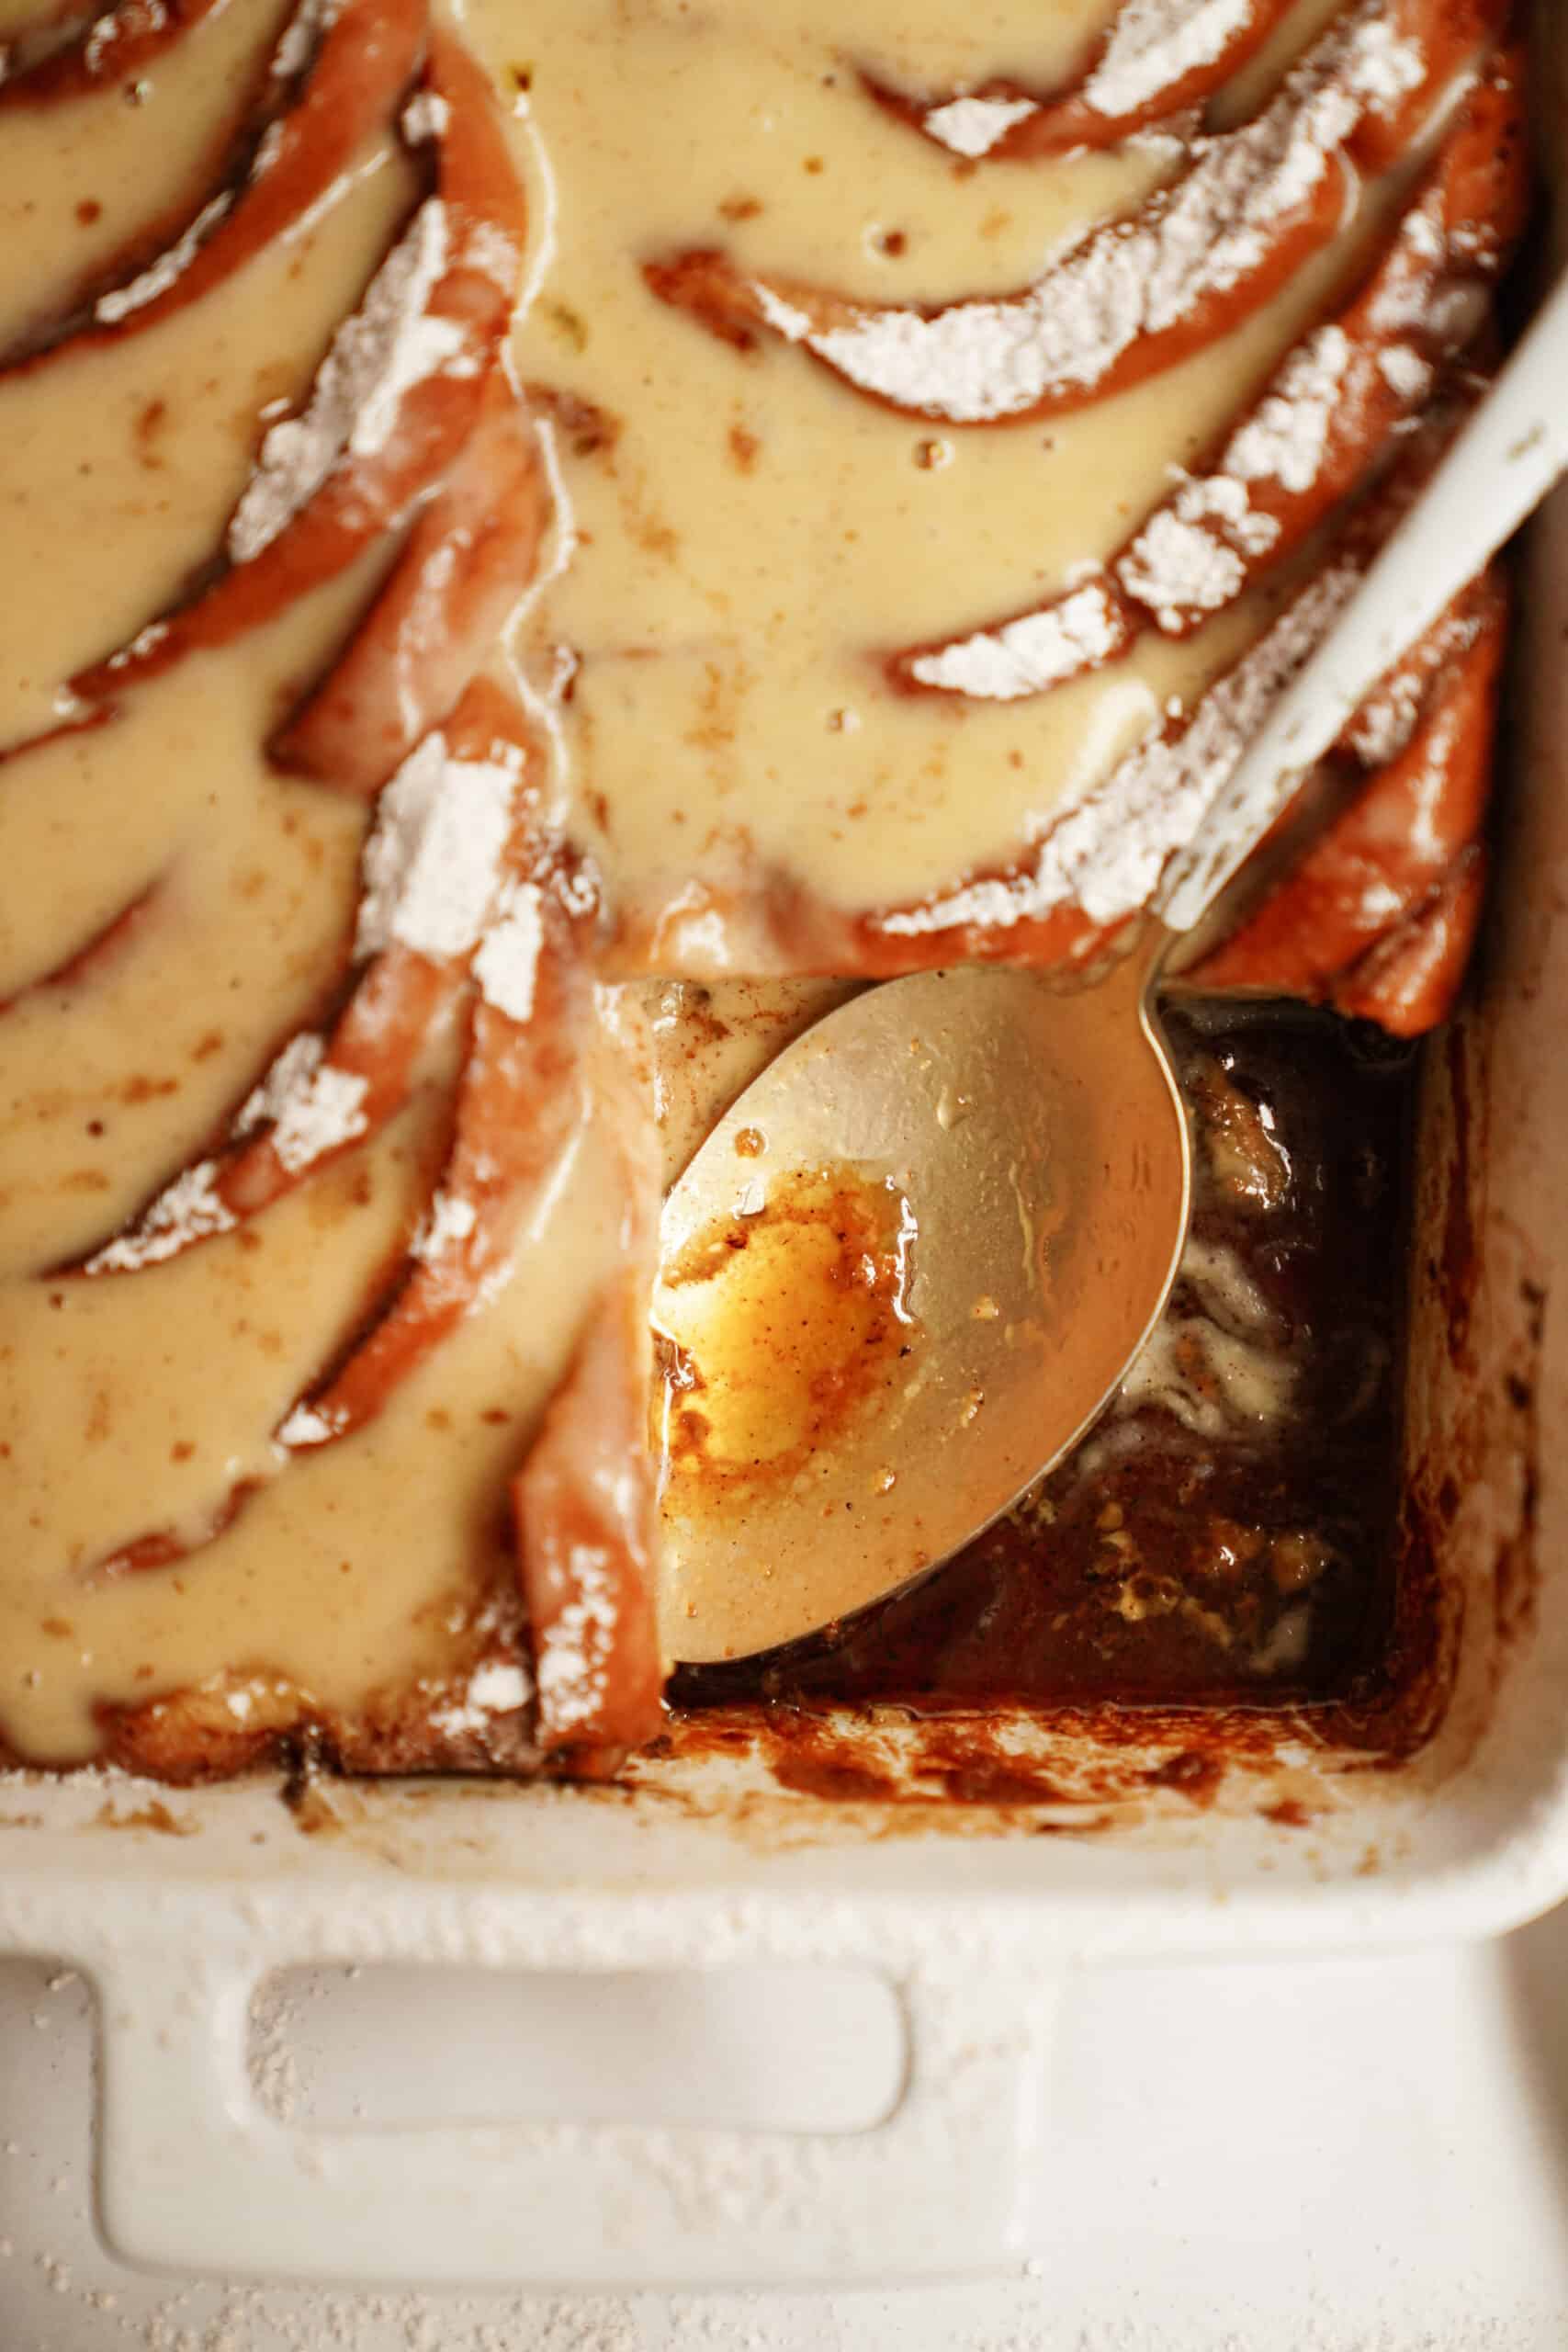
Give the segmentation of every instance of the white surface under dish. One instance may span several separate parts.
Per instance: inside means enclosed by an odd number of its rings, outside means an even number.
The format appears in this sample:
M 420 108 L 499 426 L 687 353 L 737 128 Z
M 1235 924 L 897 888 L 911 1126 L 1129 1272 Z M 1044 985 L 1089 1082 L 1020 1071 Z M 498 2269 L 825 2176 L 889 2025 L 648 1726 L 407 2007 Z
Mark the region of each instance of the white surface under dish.
M 1568 1910 L 1497 1945 L 1374 1962 L 1086 1972 L 1066 1988 L 1061 2052 L 1040 2109 L 1053 2145 L 1030 2216 L 1031 2264 L 992 2282 L 883 2294 L 553 2297 L 265 2289 L 213 2278 L 177 2284 L 129 2273 L 94 2243 L 90 2219 L 90 2002 L 84 1984 L 27 1962 L 0 1964 L 0 2341 L 8 2352 L 1562 2352 L 1568 2315 Z M 266 2040 L 265 2070 L 287 2083 L 299 2044 L 325 2041 L 308 1999 Z M 381 2052 L 391 2075 L 401 2052 L 431 2038 L 429 2013 L 406 2008 Z

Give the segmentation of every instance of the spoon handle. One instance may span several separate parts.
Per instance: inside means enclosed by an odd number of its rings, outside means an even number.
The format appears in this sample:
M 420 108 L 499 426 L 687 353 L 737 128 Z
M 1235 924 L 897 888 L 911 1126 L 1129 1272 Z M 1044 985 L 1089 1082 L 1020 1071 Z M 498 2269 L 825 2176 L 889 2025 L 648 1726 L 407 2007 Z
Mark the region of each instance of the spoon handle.
M 1415 642 L 1546 495 L 1568 465 L 1568 279 L 1565 273 L 1405 520 L 1379 555 L 1332 629 L 1282 697 L 1205 817 L 1195 838 L 1172 860 L 1152 905 L 1170 931 L 1192 930 L 1288 805 L 1302 775 L 1333 743 L 1371 687 Z

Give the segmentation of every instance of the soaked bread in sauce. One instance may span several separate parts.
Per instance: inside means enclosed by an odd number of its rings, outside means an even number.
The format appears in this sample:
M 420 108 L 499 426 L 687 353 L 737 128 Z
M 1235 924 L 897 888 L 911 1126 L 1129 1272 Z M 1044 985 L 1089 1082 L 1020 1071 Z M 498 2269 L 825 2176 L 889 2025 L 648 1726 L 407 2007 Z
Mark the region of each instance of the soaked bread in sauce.
M 180 1779 L 235 1770 L 306 1740 L 354 1769 L 609 1770 L 660 1724 L 650 1296 L 660 1188 L 751 1069 L 849 986 L 960 957 L 1073 963 L 1117 935 L 1443 451 L 1495 358 L 1492 302 L 1528 206 L 1518 57 L 1503 0 L 589 0 L 555 11 L 505 0 L 259 0 L 78 11 L 0 0 L 0 511 L 6 521 L 0 717 L 0 1754 L 61 1767 L 105 1757 Z M 1505 591 L 1487 576 L 1378 688 L 1305 789 L 1338 811 L 1188 985 L 1324 1003 L 1408 1038 L 1444 1015 L 1479 919 Z M 1174 1395 L 1169 1325 L 1130 1389 L 1153 1412 Z M 891 1329 L 875 1283 L 853 1309 Z

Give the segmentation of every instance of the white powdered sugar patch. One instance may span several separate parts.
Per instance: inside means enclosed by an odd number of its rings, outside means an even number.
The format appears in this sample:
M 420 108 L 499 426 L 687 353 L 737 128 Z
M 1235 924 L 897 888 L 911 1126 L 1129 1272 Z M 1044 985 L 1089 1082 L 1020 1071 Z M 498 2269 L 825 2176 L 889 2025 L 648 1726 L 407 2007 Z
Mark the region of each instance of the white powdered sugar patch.
M 1379 112 L 1391 113 L 1402 100 L 1419 86 L 1425 71 L 1421 49 L 1414 40 L 1399 36 L 1382 12 L 1365 26 L 1359 71 L 1359 88 Z
M 1463 610 L 1444 616 L 1423 646 L 1421 662 L 1401 664 L 1381 682 L 1365 702 L 1347 733 L 1347 742 L 1368 768 L 1383 767 L 1407 748 L 1422 715 L 1432 678 L 1467 653 L 1474 645 L 1482 629 L 1480 614 Z
M 113 1240 L 86 1261 L 85 1270 L 89 1274 L 138 1271 L 175 1257 L 194 1242 L 232 1230 L 238 1220 L 216 1191 L 217 1163 L 205 1159 L 185 1172 L 156 1197 L 134 1228 Z
M 113 54 L 130 29 L 160 31 L 168 24 L 168 11 L 164 0 L 141 0 L 141 6 L 130 9 L 121 7 L 109 10 L 96 21 L 84 47 L 84 63 L 88 75 L 96 76 L 113 69 Z
M 291 1174 L 298 1174 L 366 1133 L 367 1122 L 363 1106 L 367 1089 L 366 1077 L 324 1064 L 285 1099 L 277 1112 L 270 1141 L 278 1161 Z
M 1222 456 L 1220 470 L 1241 482 L 1271 479 L 1294 494 L 1307 492 L 1317 479 L 1353 347 L 1340 326 L 1332 323 L 1317 330 L 1287 360 L 1269 391 L 1233 436 Z
M 94 316 L 100 323 L 114 325 L 157 300 L 177 284 L 213 231 L 230 214 L 235 199 L 232 190 L 224 190 L 204 206 L 176 242 L 163 252 L 133 280 L 99 297 L 94 306 Z
M 541 1713 L 552 1730 L 564 1731 L 591 1722 L 602 1702 L 605 1687 L 605 1658 L 615 1635 L 618 1614 L 615 1588 L 607 1569 L 608 1555 L 598 1546 L 577 1542 L 570 1548 L 569 1569 L 577 1595 L 551 1623 L 536 1630 L 536 1670 Z
M 1247 583 L 1247 560 L 1265 556 L 1279 539 L 1280 527 L 1275 517 L 1252 510 L 1245 483 L 1224 473 L 1185 480 L 1174 499 L 1153 515 L 1115 566 L 1123 589 L 1149 612 L 1161 630 L 1179 635 L 1196 617 L 1218 611 L 1234 600 Z
M 505 888 L 496 917 L 488 927 L 474 959 L 473 972 L 487 1002 L 517 1023 L 525 1023 L 532 1015 L 538 962 L 543 942 L 540 891 L 535 884 L 513 882 Z
M 1361 577 L 1358 568 L 1347 564 L 1325 571 L 1295 601 L 1254 648 L 1202 697 L 1186 729 L 1173 739 L 1153 732 L 1050 828 L 1031 873 L 982 880 L 931 904 L 882 916 L 877 926 L 890 934 L 917 937 L 963 924 L 998 930 L 1075 905 L 1099 924 L 1117 921 L 1147 903 L 1172 853 L 1190 842 L 1234 773 L 1272 704 L 1329 628 Z
M 488 277 L 508 294 L 516 294 L 522 257 L 518 243 L 511 232 L 497 221 L 474 219 L 466 224 L 461 249 L 462 266 Z
M 319 1032 L 302 1032 L 288 1042 L 236 1114 L 230 1133 L 241 1141 L 265 1125 L 272 1125 L 271 1145 L 279 1161 L 290 1174 L 296 1174 L 364 1134 L 367 1124 L 363 1106 L 368 1085 L 363 1075 L 339 1070 L 324 1061 L 325 1045 Z
M 1144 112 L 1192 73 L 1221 59 L 1252 17 L 1257 0 L 1127 0 L 1115 21 L 1099 62 L 1083 85 L 1080 102 L 1110 121 Z M 964 95 L 929 110 L 921 120 L 925 131 L 953 152 L 972 161 L 991 153 L 1019 122 L 1042 110 L 1034 100 Z
M 274 424 L 263 439 L 256 468 L 230 520 L 225 551 L 235 565 L 253 560 L 270 545 L 345 457 L 370 458 L 382 452 L 394 431 L 404 393 L 412 386 L 470 357 L 459 322 L 429 315 L 430 298 L 448 266 L 449 241 L 446 209 L 437 198 L 423 203 L 406 232 L 376 272 L 359 309 L 339 328 L 317 375 L 304 413 Z
M 459 1194 L 437 1191 L 411 1248 L 411 1255 L 423 1263 L 434 1262 L 471 1237 L 478 1224 L 478 1210 L 471 1201 Z
M 1372 106 L 1418 85 L 1425 66 L 1419 44 L 1395 40 L 1374 0 L 1319 42 L 1258 120 L 1239 130 L 1196 143 L 1192 168 L 1174 189 L 1154 199 L 1140 216 L 1097 230 L 1021 298 L 957 302 L 931 316 L 897 308 L 853 312 L 847 325 L 817 328 L 798 305 L 754 280 L 750 289 L 765 320 L 784 338 L 806 345 L 855 385 L 901 408 L 967 424 L 1026 413 L 1054 393 L 1097 385 L 1140 339 L 1180 325 L 1204 300 L 1231 291 L 1263 264 L 1275 232 L 1318 189 L 1339 147 Z
M 111 671 L 122 669 L 144 658 L 156 650 L 170 634 L 170 623 L 161 620 L 156 620 L 148 624 L 122 648 L 109 657 L 108 667 Z M 61 716 L 74 715 L 67 708 Z
M 261 179 L 274 168 L 287 142 L 288 134 L 285 121 L 280 119 L 270 123 L 264 131 L 254 152 L 250 167 L 250 178 L 254 182 Z
M 1094 666 L 1115 651 L 1122 636 L 1111 597 L 1103 586 L 1085 585 L 1053 605 L 915 659 L 909 673 L 922 684 L 977 698 L 1008 700 L 1033 695 Z
M 450 759 L 445 737 L 437 731 L 423 740 L 382 791 L 375 828 L 363 854 L 363 894 L 355 946 L 361 958 L 378 953 L 394 940 L 423 954 L 444 958 L 469 954 L 478 943 L 495 903 L 519 768 L 498 761 L 470 762 Z
M 1280 526 L 1273 515 L 1252 509 L 1245 483 L 1223 472 L 1213 476 L 1189 479 L 1179 492 L 1173 511 L 1184 521 L 1208 521 L 1217 526 L 1236 549 L 1254 558 L 1267 553 L 1279 540 Z
M 1257 0 L 1126 0 L 1113 25 L 1100 61 L 1083 88 L 1083 102 L 1105 118 L 1117 119 L 1139 111 L 1190 73 L 1218 60 L 1252 19 Z
M 1191 612 L 1217 612 L 1239 593 L 1247 576 L 1243 558 L 1204 528 L 1201 518 L 1186 519 L 1174 508 L 1165 508 L 1154 515 L 1116 568 L 1123 586 L 1152 612 L 1158 626 L 1171 632 L 1179 628 Z
M 310 1404 L 299 1404 L 293 1408 L 276 1430 L 276 1442 L 288 1450 L 302 1451 L 333 1442 L 340 1432 L 342 1423 L 339 1418 Z
M 252 1130 L 278 1117 L 291 1096 L 310 1080 L 321 1063 L 326 1046 L 320 1033 L 302 1031 L 286 1044 L 233 1118 L 231 1133 L 236 1138 L 248 1135 Z
M 1434 268 L 1447 258 L 1448 242 L 1440 224 L 1426 205 L 1412 209 L 1401 223 L 1381 274 L 1381 285 L 1371 308 L 1371 322 L 1379 333 L 1393 334 L 1424 322 L 1430 304 Z
M 1393 344 L 1380 355 L 1378 362 L 1380 371 L 1390 387 L 1402 401 L 1413 404 L 1423 399 L 1430 389 L 1434 379 L 1434 371 L 1430 364 L 1408 345 Z
M 288 81 L 299 74 L 310 62 L 320 41 L 335 22 L 340 11 L 341 0 L 304 0 L 290 19 L 276 47 L 269 70 L 274 79 Z
M 1494 272 L 1498 257 L 1495 237 L 1479 241 L 1469 233 L 1469 224 L 1459 224 L 1450 236 L 1436 216 L 1438 199 L 1433 198 L 1406 215 L 1393 243 L 1369 316 L 1378 334 L 1393 339 L 1411 332 L 1427 347 L 1447 353 L 1460 350 L 1478 331 L 1485 316 L 1487 298 L 1481 276 Z M 1392 348 L 1387 356 L 1407 380 L 1414 380 L 1410 363 L 1421 355 L 1414 351 L 1396 358 Z M 1388 377 L 1396 390 L 1401 389 L 1396 376 Z
M 527 1703 L 533 1687 L 521 1663 L 493 1659 L 478 1668 L 469 1679 L 462 1700 L 431 1713 L 431 1726 L 449 1738 L 485 1732 L 496 1715 L 514 1713 Z
M 450 123 L 451 109 L 447 101 L 436 91 L 424 90 L 418 93 L 405 107 L 400 120 L 401 134 L 408 144 L 416 145 L 439 140 L 446 132 Z
M 1359 571 L 1348 565 L 1331 570 L 1314 582 L 1250 652 L 1201 699 L 1186 730 L 1171 742 L 1156 737 L 1135 751 L 1111 774 L 1100 796 L 1091 795 L 1043 842 L 1037 874 L 1056 904 L 1074 899 L 1095 922 L 1111 922 L 1146 903 L 1171 853 L 1189 842 L 1234 773 L 1271 706 L 1322 638 L 1358 584 Z
M 974 161 L 989 153 L 1016 124 L 1040 110 L 1032 100 L 961 96 L 928 110 L 922 119 L 922 128 L 932 138 L 956 154 Z

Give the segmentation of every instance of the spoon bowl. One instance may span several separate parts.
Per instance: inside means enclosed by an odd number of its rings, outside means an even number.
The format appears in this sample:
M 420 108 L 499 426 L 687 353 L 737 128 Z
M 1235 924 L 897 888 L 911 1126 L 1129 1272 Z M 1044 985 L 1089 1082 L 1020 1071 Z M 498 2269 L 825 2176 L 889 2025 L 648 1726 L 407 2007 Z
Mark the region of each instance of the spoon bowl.
M 837 1170 L 894 1200 L 907 1262 L 897 1349 L 878 1383 L 851 1405 L 831 1442 L 717 1482 L 673 1476 L 664 1495 L 661 1631 L 668 1654 L 689 1664 L 744 1656 L 792 1640 L 920 1577 L 999 1515 L 1073 1445 L 1107 1401 L 1165 1306 L 1186 1233 L 1190 1175 L 1189 1130 L 1162 1035 L 1145 1000 L 1150 956 L 1135 954 L 1088 989 L 1068 993 L 1027 972 L 971 968 L 911 976 L 861 995 L 825 1018 L 752 1084 L 696 1154 L 665 1204 L 655 1324 L 679 1333 L 683 1304 L 670 1275 L 708 1235 L 739 1250 L 791 1182 Z M 792 1351 L 821 1348 L 821 1303 L 767 1308 L 739 1294 L 724 1352 L 749 1351 L 784 1393 L 821 1378 Z

